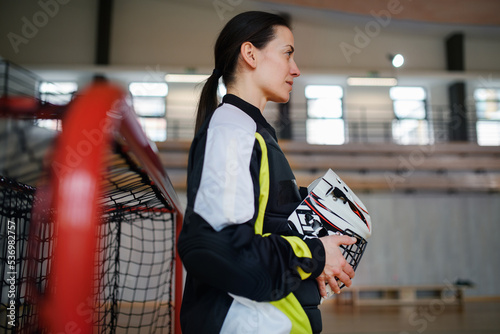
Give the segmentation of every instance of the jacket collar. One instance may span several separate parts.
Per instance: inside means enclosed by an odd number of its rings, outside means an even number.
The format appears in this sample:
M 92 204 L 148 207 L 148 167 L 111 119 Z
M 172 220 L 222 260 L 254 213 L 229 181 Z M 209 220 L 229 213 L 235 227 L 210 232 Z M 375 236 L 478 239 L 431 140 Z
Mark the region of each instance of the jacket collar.
M 276 134 L 274 128 L 269 124 L 262 114 L 262 112 L 255 106 L 249 103 L 237 96 L 232 94 L 227 94 L 222 98 L 222 103 L 227 103 L 237 107 L 250 116 L 256 123 L 265 128 L 276 138 Z

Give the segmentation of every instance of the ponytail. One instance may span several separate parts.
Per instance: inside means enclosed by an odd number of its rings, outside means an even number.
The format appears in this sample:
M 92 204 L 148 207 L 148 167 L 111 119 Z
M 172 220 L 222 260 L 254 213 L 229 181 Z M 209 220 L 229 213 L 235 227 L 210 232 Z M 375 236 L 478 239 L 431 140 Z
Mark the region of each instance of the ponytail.
M 253 44 L 256 48 L 261 49 L 267 45 L 275 36 L 275 26 L 281 26 L 290 27 L 286 19 L 278 15 L 256 11 L 251 11 L 242 13 L 232 18 L 225 26 L 219 35 L 214 48 L 215 68 L 212 74 L 207 80 L 203 87 L 198 105 L 195 129 L 195 134 L 199 130 L 204 122 L 212 116 L 219 103 L 217 93 L 219 78 L 222 76 L 224 83 L 227 87 L 233 83 L 241 45 L 247 41 Z
M 218 87 L 219 79 L 221 75 L 219 70 L 214 69 L 213 73 L 207 80 L 203 87 L 198 105 L 197 112 L 196 122 L 195 127 L 195 134 L 199 130 L 205 121 L 205 120 L 209 119 L 217 107 L 219 103 L 217 95 L 217 91 Z

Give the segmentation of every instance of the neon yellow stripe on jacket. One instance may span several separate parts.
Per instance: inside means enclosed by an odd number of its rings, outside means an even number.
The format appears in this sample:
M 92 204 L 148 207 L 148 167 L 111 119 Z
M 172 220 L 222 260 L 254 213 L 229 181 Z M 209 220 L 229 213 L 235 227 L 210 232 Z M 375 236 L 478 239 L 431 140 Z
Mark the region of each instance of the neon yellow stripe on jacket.
M 292 292 L 286 297 L 271 303 L 288 317 L 292 324 L 291 334 L 309 334 L 313 332 L 308 318 L 303 308 Z M 262 235 L 264 216 L 269 196 L 270 179 L 267 146 L 263 137 L 257 132 L 255 136 L 260 145 L 262 154 L 261 161 L 261 166 L 259 176 L 259 184 L 260 188 L 259 201 L 259 210 L 254 229 L 256 234 Z M 306 244 L 300 238 L 283 236 L 291 245 L 293 250 L 297 257 L 305 257 L 312 258 L 312 254 Z M 298 271 L 302 279 L 307 278 L 310 274 L 305 273 L 299 266 Z
M 268 157 L 267 146 L 264 139 L 261 134 L 255 132 L 255 136 L 260 145 L 262 154 L 261 161 L 259 176 L 259 184 L 260 188 L 259 201 L 259 209 L 257 218 L 255 224 L 254 229 L 256 234 L 262 235 L 263 228 L 263 224 L 265 212 L 267 206 L 269 195 L 270 180 L 269 167 Z
M 291 245 L 294 252 L 297 257 L 306 258 L 312 258 L 312 255 L 310 250 L 303 240 L 298 237 L 294 236 L 283 236 Z M 298 267 L 298 271 L 302 280 L 304 280 L 308 278 L 311 274 L 312 273 L 307 273 L 302 270 L 302 268 Z

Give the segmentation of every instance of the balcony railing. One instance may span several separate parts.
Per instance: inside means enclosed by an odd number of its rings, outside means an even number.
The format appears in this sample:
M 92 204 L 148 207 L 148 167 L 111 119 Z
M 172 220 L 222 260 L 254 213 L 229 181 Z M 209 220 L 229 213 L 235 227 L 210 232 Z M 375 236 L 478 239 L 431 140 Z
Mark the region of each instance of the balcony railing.
M 393 114 L 391 105 L 379 106 L 346 105 L 344 109 L 344 137 L 343 143 L 385 143 L 425 145 L 450 142 L 449 130 L 462 124 L 453 123 L 450 117 L 450 107 L 445 105 L 428 105 L 428 118 L 423 120 L 397 119 Z M 290 126 L 292 135 L 291 141 L 308 142 L 306 107 L 299 104 L 291 104 L 291 114 L 289 122 L 280 120 L 277 110 L 271 107 L 264 112 L 264 117 L 275 127 L 278 136 Z M 173 117 L 168 115 L 194 115 L 194 110 L 189 110 L 181 105 L 175 105 L 169 104 L 167 108 L 167 139 L 186 140 L 193 139 L 194 117 Z M 496 143 L 500 141 L 500 132 L 478 133 L 475 105 L 469 105 L 462 109 L 466 115 L 467 142 L 478 143 L 478 137 L 484 142 Z M 492 124 L 500 129 L 500 120 L 483 120 Z M 329 136 L 332 133 L 324 133 Z

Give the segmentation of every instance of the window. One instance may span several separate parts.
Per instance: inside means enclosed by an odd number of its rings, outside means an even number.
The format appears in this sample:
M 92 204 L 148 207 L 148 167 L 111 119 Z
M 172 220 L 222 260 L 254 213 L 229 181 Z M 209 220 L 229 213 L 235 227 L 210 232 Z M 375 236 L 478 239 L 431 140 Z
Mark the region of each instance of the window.
M 221 82 L 218 86 L 217 93 L 219 98 L 220 98 L 224 97 L 227 93 L 227 89 L 225 85 L 222 83 Z
M 167 120 L 164 118 L 155 118 L 139 117 L 139 123 L 142 127 L 150 140 L 158 142 L 166 140 L 166 134 Z
M 316 144 L 339 145 L 345 143 L 345 132 L 343 116 L 343 107 L 342 105 L 343 91 L 342 87 L 331 85 L 308 85 L 305 89 L 307 116 L 306 126 L 307 140 L 308 144 Z
M 396 119 L 393 121 L 392 128 L 393 138 L 396 143 L 405 145 L 412 144 L 418 144 L 420 145 L 432 143 L 431 133 L 429 128 L 429 124 L 427 120 L 426 93 L 422 87 L 392 87 L 390 90 L 390 96 L 393 102 L 393 108 Z
M 139 118 L 139 122 L 149 139 L 153 141 L 164 141 L 167 137 L 167 121 L 165 117 L 166 111 L 166 97 L 168 93 L 168 85 L 164 82 L 133 82 L 129 84 L 129 90 L 132 96 L 132 103 L 135 111 Z
M 39 87 L 40 99 L 45 102 L 56 105 L 66 105 L 72 100 L 73 96 L 77 90 L 78 86 L 76 82 L 41 82 Z M 61 130 L 61 121 L 52 119 L 44 119 L 42 120 L 37 120 L 37 126 L 48 129 L 53 130 Z
M 78 87 L 76 82 L 41 82 L 39 89 L 40 94 L 40 98 L 42 101 L 57 105 L 64 105 L 68 104 L 71 100 Z
M 500 145 L 500 89 L 491 89 L 481 88 L 475 90 L 474 94 L 477 116 L 477 120 L 476 127 L 478 144 L 484 146 L 488 145 L 495 146 Z

